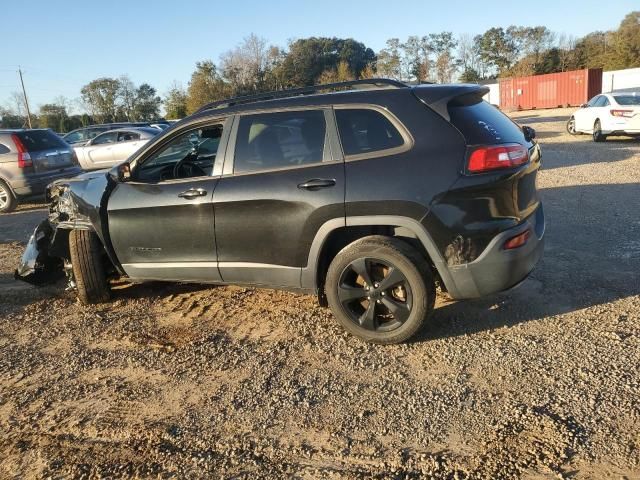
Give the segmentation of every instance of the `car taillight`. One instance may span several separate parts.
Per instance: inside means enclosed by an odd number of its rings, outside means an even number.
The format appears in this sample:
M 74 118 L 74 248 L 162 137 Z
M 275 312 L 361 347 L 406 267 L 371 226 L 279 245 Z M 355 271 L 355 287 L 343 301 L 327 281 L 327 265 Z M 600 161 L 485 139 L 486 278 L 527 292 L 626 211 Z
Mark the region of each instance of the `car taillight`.
M 518 248 L 526 244 L 531 234 L 531 230 L 526 230 L 526 231 L 513 237 L 506 241 L 503 248 L 507 250 L 512 249 Z
M 23 168 L 32 167 L 33 163 L 29 153 L 20 139 L 16 134 L 11 134 L 12 140 L 13 140 L 17 150 L 18 154 L 18 167 Z
M 624 117 L 629 118 L 633 116 L 635 111 L 631 110 L 617 110 L 613 109 L 615 110 L 610 110 L 611 115 L 615 117 Z
M 527 163 L 529 160 L 529 154 L 527 148 L 519 144 L 506 144 L 502 145 L 477 147 L 470 154 L 467 167 L 468 171 L 472 173 L 478 173 L 498 169 L 509 168 Z

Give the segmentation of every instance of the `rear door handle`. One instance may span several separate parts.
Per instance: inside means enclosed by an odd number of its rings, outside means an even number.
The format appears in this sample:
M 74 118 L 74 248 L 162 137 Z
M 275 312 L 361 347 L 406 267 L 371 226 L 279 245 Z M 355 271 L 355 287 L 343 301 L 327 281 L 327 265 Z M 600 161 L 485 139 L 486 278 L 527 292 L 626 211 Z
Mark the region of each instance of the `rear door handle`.
M 178 193 L 178 197 L 187 199 L 191 199 L 204 196 L 207 195 L 207 191 L 201 188 L 192 188 L 190 189 L 179 194 Z
M 298 185 L 298 189 L 304 189 L 313 191 L 317 190 L 321 188 L 325 188 L 332 187 L 336 185 L 336 179 L 312 179 Z

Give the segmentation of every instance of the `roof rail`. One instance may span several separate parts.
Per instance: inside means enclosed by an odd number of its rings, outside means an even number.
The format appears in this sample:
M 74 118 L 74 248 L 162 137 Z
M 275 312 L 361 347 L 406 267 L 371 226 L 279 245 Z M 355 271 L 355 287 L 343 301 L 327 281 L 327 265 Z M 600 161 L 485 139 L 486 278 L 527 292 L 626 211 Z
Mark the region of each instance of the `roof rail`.
M 231 107 L 237 105 L 254 103 L 261 101 L 307 95 L 320 92 L 324 90 L 331 90 L 348 87 L 355 87 L 367 85 L 378 87 L 407 88 L 406 84 L 396 80 L 380 78 L 373 78 L 317 85 L 305 87 L 284 90 L 261 93 L 250 95 L 234 97 L 206 104 L 196 111 L 196 113 L 211 109 Z

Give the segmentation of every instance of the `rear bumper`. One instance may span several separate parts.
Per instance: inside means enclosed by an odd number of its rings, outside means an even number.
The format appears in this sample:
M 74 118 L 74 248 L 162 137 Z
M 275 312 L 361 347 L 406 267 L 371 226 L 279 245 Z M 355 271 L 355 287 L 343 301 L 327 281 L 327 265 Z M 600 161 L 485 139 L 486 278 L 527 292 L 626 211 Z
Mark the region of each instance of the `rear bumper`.
M 45 175 L 39 175 L 36 177 L 28 177 L 12 180 L 11 186 L 16 195 L 21 196 L 35 195 L 43 193 L 48 185 L 54 181 L 61 179 L 74 177 L 84 172 L 80 167 L 70 167 L 61 171 L 57 170 Z
M 602 131 L 603 134 L 608 135 L 617 136 L 615 135 L 626 136 L 624 135 L 631 136 L 636 136 L 640 135 L 640 129 L 624 129 L 620 130 L 616 129 L 617 130 Z
M 494 238 L 480 256 L 472 262 L 448 267 L 449 276 L 454 286 L 447 285 L 450 295 L 456 299 L 468 299 L 481 297 L 505 290 L 515 286 L 524 280 L 534 268 L 543 254 L 544 246 L 545 218 L 541 204 L 534 214 L 518 226 L 501 233 Z M 504 250 L 503 245 L 509 239 L 527 230 L 531 229 L 531 236 L 524 246 L 510 250 Z

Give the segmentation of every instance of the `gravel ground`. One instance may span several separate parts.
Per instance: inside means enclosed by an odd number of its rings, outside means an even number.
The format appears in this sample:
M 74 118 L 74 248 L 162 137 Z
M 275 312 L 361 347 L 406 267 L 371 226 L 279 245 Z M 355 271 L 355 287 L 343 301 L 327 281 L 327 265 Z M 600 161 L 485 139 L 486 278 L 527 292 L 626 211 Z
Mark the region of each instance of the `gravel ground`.
M 567 109 L 515 113 L 519 122 L 536 127 L 544 149 L 544 169 L 538 177 L 548 221 L 546 255 L 530 279 L 515 291 L 479 301 L 455 303 L 440 295 L 432 320 L 413 343 L 397 346 L 367 345 L 344 333 L 311 296 L 234 287 L 214 288 L 168 284 L 119 285 L 112 304 L 83 307 L 60 285 L 37 289 L 11 279 L 27 236 L 43 212 L 33 204 L 0 219 L 0 478 L 186 477 L 191 478 L 469 478 L 640 478 L 640 276 L 640 141 L 613 138 L 602 145 L 564 133 Z

